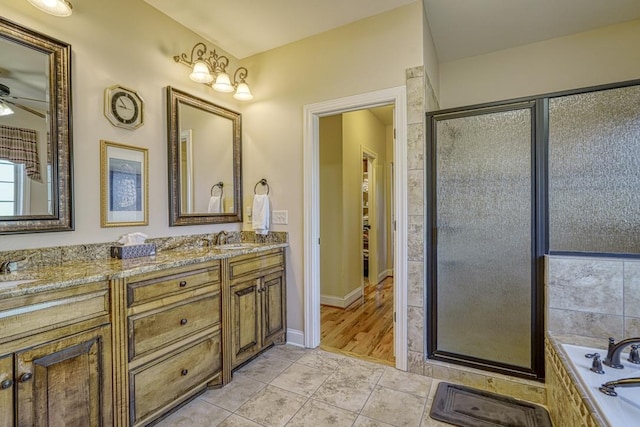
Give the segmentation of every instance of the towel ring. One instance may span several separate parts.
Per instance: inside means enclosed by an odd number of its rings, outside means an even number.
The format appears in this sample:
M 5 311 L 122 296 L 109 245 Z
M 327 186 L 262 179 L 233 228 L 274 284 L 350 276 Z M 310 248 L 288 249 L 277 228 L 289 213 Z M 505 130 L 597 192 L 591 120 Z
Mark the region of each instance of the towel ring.
M 213 196 L 214 190 L 215 188 L 219 188 L 220 192 L 219 196 L 223 196 L 223 185 L 224 185 L 222 181 L 221 181 L 216 184 L 212 186 L 210 191 L 210 195 Z
M 266 179 L 263 178 L 255 184 L 254 189 L 254 194 L 257 194 L 257 189 L 258 185 L 266 186 L 267 187 L 267 191 L 266 193 L 268 196 L 270 189 Z

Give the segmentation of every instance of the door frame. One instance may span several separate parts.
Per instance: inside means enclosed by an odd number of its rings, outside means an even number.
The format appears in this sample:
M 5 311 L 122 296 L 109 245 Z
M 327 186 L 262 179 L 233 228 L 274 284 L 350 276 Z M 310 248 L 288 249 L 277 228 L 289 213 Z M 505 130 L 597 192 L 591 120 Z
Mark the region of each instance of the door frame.
M 378 249 L 376 240 L 378 236 L 377 231 L 378 221 L 376 209 L 377 194 L 375 190 L 376 180 L 374 169 L 377 164 L 377 154 L 373 151 L 363 146 L 360 147 L 361 155 L 361 176 L 363 176 L 364 169 L 362 165 L 362 160 L 366 159 L 368 166 L 368 183 L 369 187 L 368 194 L 368 221 L 370 226 L 368 238 L 369 259 L 368 263 L 369 277 L 369 283 L 374 285 L 378 283 L 378 276 L 379 272 L 377 256 Z M 360 248 L 362 250 L 364 242 L 364 238 L 361 233 Z M 364 295 L 364 275 L 362 275 L 361 287 Z M 362 256 L 360 256 L 362 266 L 360 271 L 364 271 L 364 261 Z M 371 271 L 375 273 L 374 277 L 375 281 L 371 281 Z M 364 219 L 361 217 L 361 230 L 364 226 Z M 361 212 L 363 211 L 364 205 L 361 197 Z
M 303 107 L 304 120 L 303 129 L 304 204 L 304 341 L 306 348 L 316 348 L 320 343 L 321 332 L 320 321 L 320 230 L 319 155 L 319 121 L 321 117 L 392 104 L 395 110 L 394 119 L 395 138 L 394 147 L 394 181 L 395 207 L 394 211 L 396 237 L 394 251 L 394 350 L 396 361 L 396 368 L 407 371 L 407 190 L 407 120 L 406 85 L 307 105 Z

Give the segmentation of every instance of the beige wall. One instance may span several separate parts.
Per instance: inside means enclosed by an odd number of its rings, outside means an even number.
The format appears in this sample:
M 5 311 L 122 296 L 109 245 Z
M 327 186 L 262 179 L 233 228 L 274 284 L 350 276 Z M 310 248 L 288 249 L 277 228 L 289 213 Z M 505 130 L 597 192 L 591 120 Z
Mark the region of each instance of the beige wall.
M 343 232 L 343 186 L 342 115 L 335 115 L 320 119 L 319 133 L 320 183 L 320 285 L 322 295 L 343 296 L 347 294 L 342 288 L 346 275 L 343 248 L 344 237 Z
M 1 236 L 0 250 L 114 241 L 122 234 L 140 230 L 153 237 L 191 234 L 240 229 L 238 224 L 179 227 L 168 227 L 168 193 L 165 102 L 165 87 L 169 85 L 243 113 L 243 206 L 250 206 L 255 182 L 262 178 L 269 179 L 272 209 L 289 210 L 289 225 L 272 226 L 272 230 L 290 232 L 290 248 L 287 254 L 288 324 L 291 329 L 303 330 L 303 224 L 302 109 L 305 104 L 404 85 L 406 68 L 422 65 L 422 5 L 421 1 L 243 60 L 249 71 L 248 81 L 256 98 L 251 103 L 239 104 L 228 94 L 219 94 L 187 79 L 188 69 L 172 60 L 174 55 L 189 51 L 195 43 L 203 40 L 187 29 L 175 23 L 141 0 L 84 1 L 77 4 L 72 16 L 64 19 L 52 17 L 39 12 L 25 1 L 0 0 L 0 16 L 72 44 L 75 232 Z M 149 149 L 149 227 L 100 229 L 99 143 L 101 139 L 132 145 Z M 133 132 L 112 126 L 103 115 L 104 89 L 114 83 L 136 89 L 145 100 L 145 125 Z M 238 62 L 231 56 L 232 69 Z M 245 228 L 250 228 L 245 215 Z
M 245 181 L 253 183 L 264 174 L 272 185 L 272 208 L 289 210 L 289 224 L 285 226 L 273 226 L 274 231 L 289 231 L 291 248 L 288 260 L 288 324 L 291 329 L 303 330 L 303 181 L 306 173 L 303 169 L 303 121 L 302 109 L 304 105 L 396 86 L 405 85 L 405 69 L 422 64 L 422 3 L 418 1 L 410 5 L 246 59 L 244 63 L 250 70 L 250 80 L 255 99 L 243 109 Z
M 362 176 L 361 172 L 362 150 L 375 155 L 374 168 L 376 168 L 375 184 L 372 183 L 372 172 L 369 172 L 369 213 L 376 215 L 376 230 L 370 232 L 369 241 L 369 275 L 371 283 L 376 283 L 373 278 L 381 268 L 379 260 L 382 254 L 386 259 L 386 246 L 380 247 L 379 236 L 384 234 L 386 226 L 384 209 L 380 209 L 379 203 L 385 201 L 384 187 L 379 186 L 387 180 L 383 169 L 377 166 L 386 164 L 386 128 L 368 109 L 344 114 L 345 163 L 344 167 L 346 196 L 345 203 L 345 216 L 349 222 L 344 231 L 348 236 L 350 246 L 348 252 L 352 259 L 351 264 L 357 266 L 358 282 L 347 285 L 352 290 L 360 286 L 360 282 L 363 275 L 359 268 L 361 264 L 362 250 L 360 245 L 362 240 L 362 213 L 361 209 L 362 191 Z M 372 201 L 374 184 L 377 191 L 375 195 L 376 199 Z M 374 235 L 378 235 L 378 240 L 374 242 Z
M 440 64 L 440 101 L 442 109 L 539 94 L 640 78 L 640 56 L 637 51 L 640 44 L 640 20 L 605 27 L 591 31 L 531 44 L 478 56 Z

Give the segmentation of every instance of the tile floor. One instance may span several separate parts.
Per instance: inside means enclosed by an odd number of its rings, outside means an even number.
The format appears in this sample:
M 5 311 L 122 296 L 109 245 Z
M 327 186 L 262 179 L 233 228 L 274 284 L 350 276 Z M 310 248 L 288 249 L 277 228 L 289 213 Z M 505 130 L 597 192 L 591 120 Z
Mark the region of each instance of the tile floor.
M 234 373 L 232 382 L 220 389 L 209 390 L 157 424 L 162 427 L 257 426 L 338 426 L 371 427 L 382 426 L 451 427 L 428 417 L 430 404 L 434 396 L 438 381 L 428 377 L 399 371 L 392 367 L 317 349 L 305 349 L 288 345 L 274 347 Z

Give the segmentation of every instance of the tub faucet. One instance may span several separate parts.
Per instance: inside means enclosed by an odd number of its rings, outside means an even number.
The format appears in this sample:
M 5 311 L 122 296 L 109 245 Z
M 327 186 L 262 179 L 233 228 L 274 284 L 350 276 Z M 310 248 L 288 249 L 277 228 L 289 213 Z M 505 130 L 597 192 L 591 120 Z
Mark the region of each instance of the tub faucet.
M 614 338 L 610 337 L 607 355 L 603 363 L 603 364 L 616 369 L 621 369 L 624 367 L 620 362 L 620 355 L 623 349 L 628 346 L 634 344 L 640 344 L 640 337 L 628 338 L 621 341 L 615 344 Z
M 640 377 L 633 377 L 631 378 L 626 378 L 607 382 L 603 384 L 599 387 L 599 391 L 610 396 L 617 396 L 617 392 L 615 391 L 615 387 L 640 387 Z

